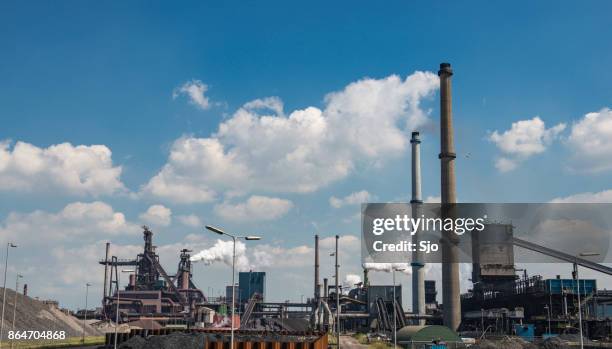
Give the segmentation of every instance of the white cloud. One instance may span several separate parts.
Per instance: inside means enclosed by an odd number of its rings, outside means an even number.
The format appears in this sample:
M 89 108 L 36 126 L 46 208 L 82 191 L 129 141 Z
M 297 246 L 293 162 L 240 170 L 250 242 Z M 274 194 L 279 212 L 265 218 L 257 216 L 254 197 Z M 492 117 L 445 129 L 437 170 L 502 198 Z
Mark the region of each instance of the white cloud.
M 219 192 L 248 193 L 255 191 L 308 193 L 348 176 L 359 165 L 380 165 L 387 159 L 401 155 L 409 142 L 408 132 L 427 123 L 427 113 L 421 110 L 421 102 L 438 90 L 438 77 L 428 72 L 416 72 L 404 79 L 394 75 L 381 79 L 365 79 L 349 84 L 343 90 L 326 95 L 324 108 L 309 107 L 293 111 L 286 116 L 282 114 L 282 102 L 277 98 L 256 100 L 246 104 L 220 125 L 217 132 L 208 138 L 182 137 L 174 141 L 168 161 L 159 172 L 143 188 L 143 192 L 178 203 L 212 202 Z M 266 115 L 258 113 L 272 111 Z
M 133 234 L 138 232 L 138 226 L 127 221 L 123 213 L 115 212 L 111 206 L 103 202 L 96 201 L 90 203 L 76 202 L 68 204 L 60 211 L 56 213 L 51 213 L 39 210 L 28 213 L 11 212 L 0 224 L 0 238 L 10 239 L 19 243 L 44 244 L 51 240 L 62 240 L 80 238 L 86 238 L 127 234 Z
M 122 168 L 112 164 L 112 154 L 109 148 L 104 145 L 82 145 L 74 146 L 69 143 L 63 143 L 43 148 L 24 142 L 17 142 L 12 149 L 9 141 L 1 141 L 0 146 L 0 190 L 25 192 L 44 191 L 63 191 L 77 195 L 98 195 L 111 194 L 126 189 L 120 180 Z
M 244 104 L 243 108 L 247 110 L 256 110 L 267 109 L 273 111 L 277 115 L 283 115 L 283 101 L 278 97 L 274 96 L 272 97 L 268 97 L 260 99 L 256 99 L 245 104 Z
M 189 215 L 181 215 L 177 216 L 177 218 L 182 225 L 193 227 L 201 227 L 202 223 L 199 217 L 195 215 L 191 214 Z
M 191 103 L 200 109 L 204 110 L 210 108 L 210 99 L 204 94 L 208 91 L 208 86 L 201 81 L 195 79 L 190 81 L 186 82 L 181 86 L 174 89 L 173 94 L 173 99 L 176 99 L 180 94 L 187 95 L 189 98 Z
M 227 202 L 215 205 L 214 210 L 217 215 L 228 221 L 265 221 L 278 219 L 287 213 L 293 206 L 291 201 L 282 199 L 263 196 L 257 196 L 255 195 L 248 198 L 245 202 L 234 204 Z
M 441 197 L 439 196 L 428 196 L 424 201 L 424 203 L 441 203 Z
M 565 129 L 566 125 L 561 123 L 547 129 L 543 120 L 537 116 L 531 119 L 523 120 L 512 123 L 511 129 L 507 130 L 502 133 L 495 131 L 489 135 L 489 140 L 494 143 L 501 152 L 503 156 L 496 160 L 495 165 L 500 172 L 507 172 L 516 168 L 519 163 L 534 155 L 542 153 L 546 150 L 547 146 Z
M 170 225 L 171 221 L 172 211 L 168 208 L 162 205 L 152 205 L 146 211 L 139 215 L 140 219 L 149 224 L 160 226 L 166 226 Z
M 339 249 L 351 250 L 356 251 L 360 246 L 360 242 L 359 238 L 353 235 L 340 235 L 338 243 Z M 327 237 L 319 240 L 319 244 L 322 249 L 327 249 L 332 250 L 335 246 L 335 237 Z
M 366 203 L 373 199 L 373 197 L 368 191 L 362 190 L 363 191 L 354 192 L 342 198 L 338 198 L 334 196 L 330 197 L 329 202 L 332 207 L 336 208 L 340 208 L 344 206 L 351 205 L 359 205 L 363 203 Z
M 572 125 L 570 134 L 566 142 L 571 148 L 575 156 L 575 168 L 581 171 L 592 172 L 598 172 L 610 170 L 612 169 L 612 135 L 612 110 L 608 108 L 604 108 L 597 112 L 588 113 L 580 120 Z
M 598 192 L 590 192 L 580 193 L 572 195 L 565 197 L 556 198 L 550 201 L 556 203 L 612 203 L 612 190 L 606 190 Z

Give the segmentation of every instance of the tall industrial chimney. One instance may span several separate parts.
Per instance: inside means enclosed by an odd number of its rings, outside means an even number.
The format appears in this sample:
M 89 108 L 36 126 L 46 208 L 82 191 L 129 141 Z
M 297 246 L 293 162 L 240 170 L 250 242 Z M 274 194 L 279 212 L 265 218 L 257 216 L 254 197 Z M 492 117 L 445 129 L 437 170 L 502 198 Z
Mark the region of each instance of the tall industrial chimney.
M 105 261 L 104 280 L 104 291 L 103 289 L 104 295 L 103 302 L 105 302 L 106 297 L 109 296 L 110 290 L 107 291 L 108 270 L 109 254 L 110 244 L 111 243 L 107 242 L 106 245 Z
M 424 265 L 421 252 L 416 248 L 412 256 L 412 305 L 413 313 L 419 315 L 418 321 L 419 325 L 425 325 L 425 304 Z M 419 132 L 412 132 L 411 144 L 412 146 L 412 198 L 410 202 L 412 210 L 412 216 L 416 218 L 421 216 L 421 206 L 422 202 L 421 189 L 420 145 Z M 418 231 L 413 237 L 413 243 L 418 244 L 420 237 Z
M 315 234 L 315 264 L 314 285 L 314 296 L 315 302 L 318 302 L 320 298 L 320 293 L 319 272 L 319 236 Z
M 324 283 L 324 290 L 323 292 L 325 301 L 327 301 L 328 297 L 328 278 L 325 278 L 323 279 Z
M 441 63 L 438 73 L 440 79 L 441 149 L 439 156 L 441 163 L 441 200 L 443 217 L 453 217 L 456 200 L 456 189 L 454 161 L 456 157 L 453 138 L 451 77 L 453 73 L 450 63 Z M 453 330 L 457 330 L 461 319 L 459 279 L 459 267 L 456 235 L 452 232 L 444 232 L 442 238 L 442 256 L 443 260 L 442 267 L 443 299 L 443 320 L 445 325 Z

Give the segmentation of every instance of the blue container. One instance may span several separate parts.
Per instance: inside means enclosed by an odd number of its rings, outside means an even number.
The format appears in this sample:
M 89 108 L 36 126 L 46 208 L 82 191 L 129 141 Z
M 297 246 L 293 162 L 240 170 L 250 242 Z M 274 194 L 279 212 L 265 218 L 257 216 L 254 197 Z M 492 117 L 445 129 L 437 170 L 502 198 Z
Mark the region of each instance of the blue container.
M 533 341 L 534 339 L 534 325 L 532 324 L 527 324 L 519 325 L 521 324 L 516 324 L 515 323 L 514 328 L 516 335 L 528 341 Z
M 546 281 L 547 289 L 550 294 L 557 295 L 563 294 L 564 292 L 567 294 L 577 294 L 578 290 L 578 284 L 576 280 L 570 279 L 548 279 Z M 597 290 L 596 284 L 596 280 L 592 279 L 580 279 L 580 286 L 579 290 L 581 295 L 587 295 L 592 293 Z

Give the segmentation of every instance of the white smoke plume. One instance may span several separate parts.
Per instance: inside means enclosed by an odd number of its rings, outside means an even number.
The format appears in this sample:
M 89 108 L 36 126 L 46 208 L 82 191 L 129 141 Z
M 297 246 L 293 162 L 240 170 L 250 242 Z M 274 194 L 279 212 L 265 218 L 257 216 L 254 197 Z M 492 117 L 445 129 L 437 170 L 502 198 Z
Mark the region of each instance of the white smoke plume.
M 347 284 L 352 287 L 357 284 L 361 282 L 361 278 L 359 275 L 355 274 L 347 274 L 345 277 L 345 282 L 343 283 Z
M 373 271 L 391 272 L 394 269 L 403 273 L 407 274 L 411 274 L 411 267 L 409 263 L 364 263 L 363 266 L 366 269 Z
M 233 246 L 233 242 L 231 241 L 217 240 L 213 246 L 207 249 L 205 249 L 194 255 L 189 259 L 193 262 L 202 262 L 206 265 L 210 265 L 217 262 L 223 263 L 231 267 L 232 266 Z M 236 269 L 240 271 L 247 271 L 251 269 L 251 265 L 246 254 L 246 247 L 244 243 L 240 241 L 236 241 Z

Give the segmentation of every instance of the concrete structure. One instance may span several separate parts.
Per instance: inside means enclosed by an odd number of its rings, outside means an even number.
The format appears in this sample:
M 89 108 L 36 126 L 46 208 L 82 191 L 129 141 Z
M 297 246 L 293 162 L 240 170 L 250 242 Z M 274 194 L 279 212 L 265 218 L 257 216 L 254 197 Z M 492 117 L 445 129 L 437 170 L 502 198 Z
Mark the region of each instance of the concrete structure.
M 506 285 L 511 285 L 516 278 L 514 259 L 513 228 L 511 224 L 487 223 L 484 230 L 480 232 L 475 229 L 472 233 L 472 254 L 473 258 L 472 281 L 474 284 L 474 291 L 476 292 L 482 288 L 487 289 L 501 289 Z
M 425 296 L 424 273 L 424 264 L 422 261 L 422 253 L 417 249 L 413 252 L 412 259 L 412 309 L 414 313 L 420 316 L 425 315 Z M 420 147 L 420 143 L 419 132 L 412 132 L 411 144 L 412 146 L 412 198 L 410 202 L 412 207 L 412 217 L 421 217 L 421 212 L 420 205 L 422 204 L 421 187 Z M 413 237 L 413 243 L 418 244 L 420 238 L 418 232 Z M 425 324 L 424 318 L 417 321 L 421 325 Z
M 443 217 L 453 217 L 456 200 L 456 190 L 454 162 L 456 157 L 454 146 L 452 115 L 452 102 L 451 79 L 453 72 L 450 63 L 441 63 L 438 73 L 440 80 L 440 104 L 441 150 L 439 157 L 441 164 L 441 193 L 442 213 Z M 457 261 L 458 252 L 457 243 L 457 237 L 452 231 L 442 235 L 442 256 L 443 260 L 442 269 L 443 309 L 443 316 L 444 324 L 453 330 L 457 330 L 460 324 L 461 316 L 461 310 L 459 280 L 459 265 Z

